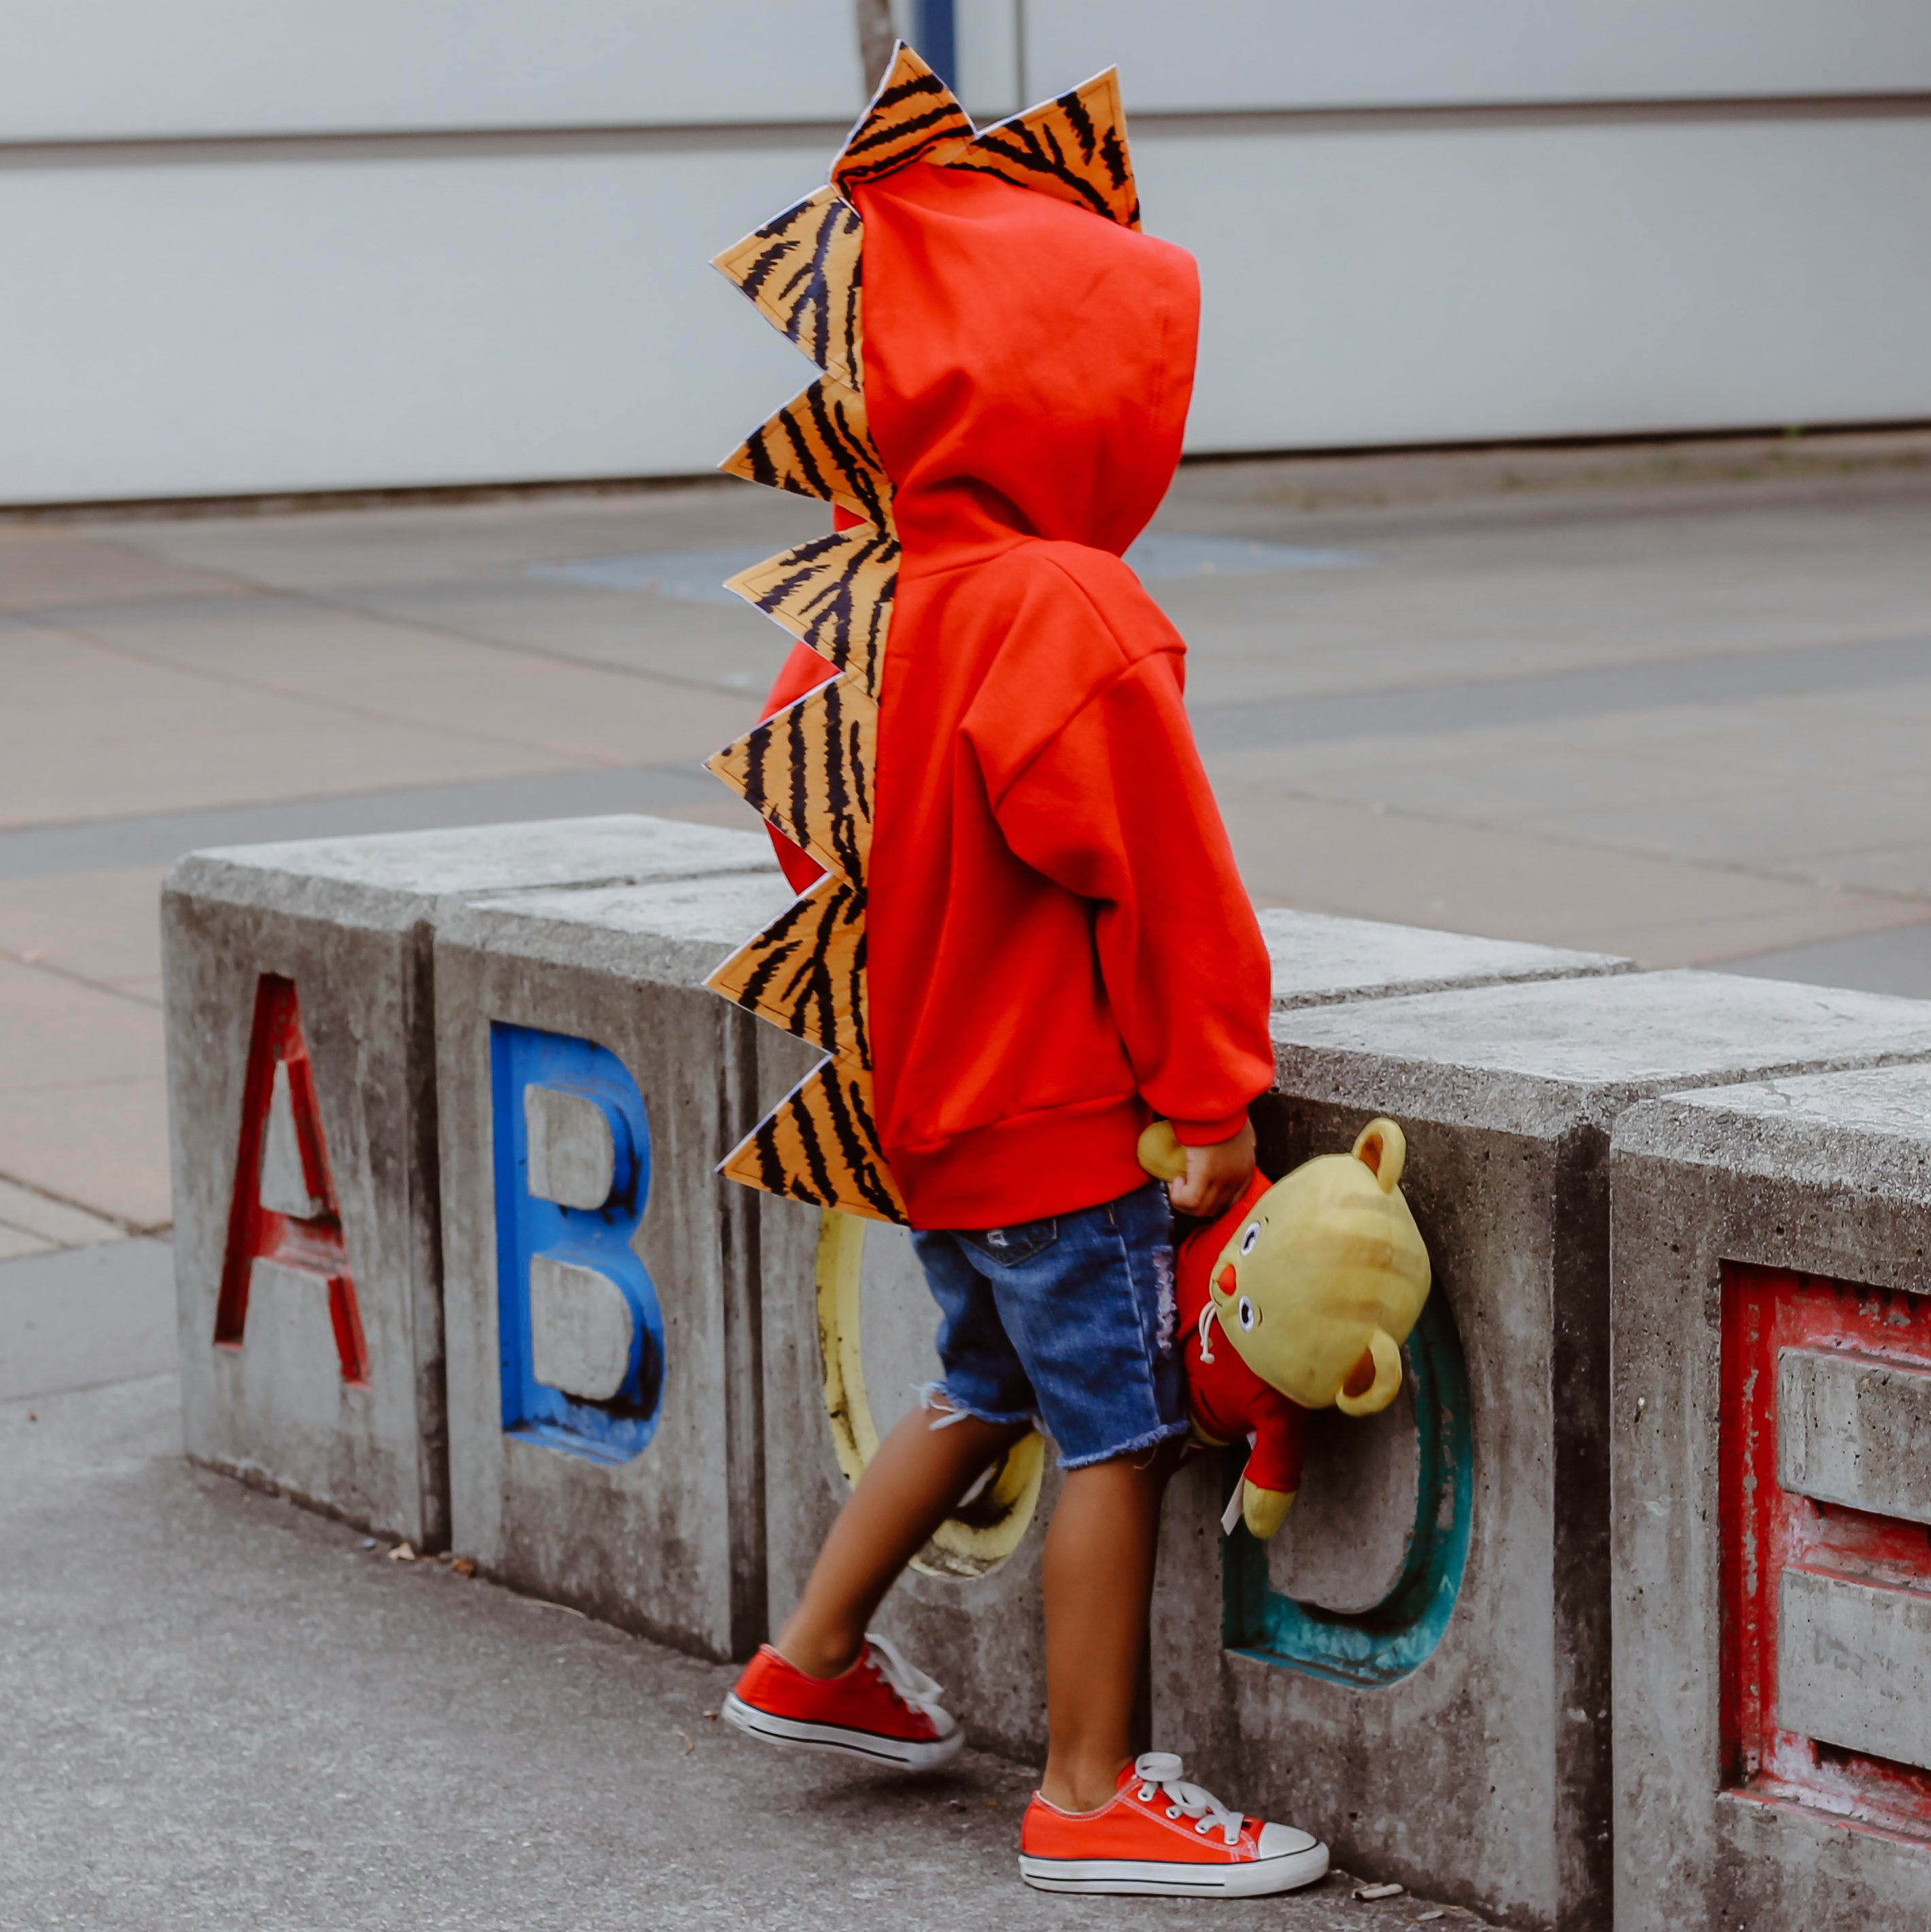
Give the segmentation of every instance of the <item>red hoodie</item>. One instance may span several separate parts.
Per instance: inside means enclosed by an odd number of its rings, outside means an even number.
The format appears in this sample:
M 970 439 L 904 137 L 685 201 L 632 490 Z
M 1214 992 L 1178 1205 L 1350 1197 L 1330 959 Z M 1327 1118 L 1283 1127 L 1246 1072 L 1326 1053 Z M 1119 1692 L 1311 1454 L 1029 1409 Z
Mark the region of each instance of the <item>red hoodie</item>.
M 1233 1135 L 1272 1078 L 1268 958 L 1192 738 L 1183 704 L 1184 643 L 1121 559 L 1171 482 L 1190 395 L 1198 311 L 1195 266 L 1185 252 L 1057 200 L 985 176 L 918 164 L 856 190 L 865 229 L 865 394 L 873 436 L 892 481 L 904 556 L 883 664 L 868 913 L 869 1012 L 880 1139 L 916 1227 L 980 1228 L 1099 1205 L 1144 1184 L 1135 1144 L 1151 1112 L 1171 1118 L 1183 1142 L 1204 1144 Z M 779 689 L 793 697 L 826 673 L 791 664 Z

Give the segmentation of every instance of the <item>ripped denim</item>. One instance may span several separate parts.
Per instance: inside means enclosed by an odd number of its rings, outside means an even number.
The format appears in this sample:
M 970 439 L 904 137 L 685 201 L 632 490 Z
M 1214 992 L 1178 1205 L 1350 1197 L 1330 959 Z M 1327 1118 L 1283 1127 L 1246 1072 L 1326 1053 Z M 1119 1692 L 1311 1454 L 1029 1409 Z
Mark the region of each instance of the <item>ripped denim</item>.
M 1062 1467 L 1072 1469 L 1144 1450 L 1186 1432 L 1183 1374 L 1176 1339 L 1171 1220 L 1163 1187 L 1151 1183 L 1108 1204 L 1016 1226 L 978 1231 L 916 1232 L 912 1238 L 941 1315 L 937 1346 L 945 1376 L 924 1395 L 925 1402 L 1002 1426 L 1038 1421 L 1057 1443 Z

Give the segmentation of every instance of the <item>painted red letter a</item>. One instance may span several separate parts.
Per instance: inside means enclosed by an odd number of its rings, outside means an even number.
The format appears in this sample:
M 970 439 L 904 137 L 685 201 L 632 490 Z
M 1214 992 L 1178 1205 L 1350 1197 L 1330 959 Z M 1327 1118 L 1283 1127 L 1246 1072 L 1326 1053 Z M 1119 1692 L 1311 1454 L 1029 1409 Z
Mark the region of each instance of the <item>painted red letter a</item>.
M 252 1275 L 257 1262 L 268 1262 L 316 1277 L 325 1291 L 343 1378 L 351 1384 L 365 1384 L 369 1368 L 358 1309 L 347 1260 L 293 982 L 280 976 L 264 974 L 259 980 L 244 1088 L 241 1136 L 214 1338 L 217 1343 L 238 1348 L 243 1342 Z

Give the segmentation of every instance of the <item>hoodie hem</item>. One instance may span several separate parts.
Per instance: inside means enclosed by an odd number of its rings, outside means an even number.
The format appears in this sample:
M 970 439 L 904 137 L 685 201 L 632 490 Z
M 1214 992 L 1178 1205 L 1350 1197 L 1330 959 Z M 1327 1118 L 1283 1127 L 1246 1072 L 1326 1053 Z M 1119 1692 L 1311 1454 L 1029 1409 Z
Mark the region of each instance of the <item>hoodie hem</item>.
M 1144 1186 L 1149 1177 L 1138 1162 L 1137 1143 L 1148 1115 L 1137 1094 L 1033 1112 L 913 1148 L 896 1147 L 885 1150 L 916 1228 L 934 1231 L 975 1231 L 1011 1226 L 1105 1204 Z

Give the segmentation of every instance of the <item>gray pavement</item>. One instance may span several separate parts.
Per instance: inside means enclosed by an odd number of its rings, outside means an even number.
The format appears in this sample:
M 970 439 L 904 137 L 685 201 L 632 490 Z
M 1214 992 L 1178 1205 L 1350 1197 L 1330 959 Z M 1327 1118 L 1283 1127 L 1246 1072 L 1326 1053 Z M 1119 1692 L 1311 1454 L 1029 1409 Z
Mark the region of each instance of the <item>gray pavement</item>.
M 800 1932 L 859 1924 L 1078 1928 L 1206 1924 L 1333 1932 L 1415 1922 L 1430 1907 L 1412 1898 L 1357 1903 L 1345 1875 L 1289 1900 L 1237 1903 L 1054 1899 L 1027 1892 L 1015 1876 L 1015 1831 L 1031 1781 L 1026 1768 L 972 1754 L 949 1773 L 919 1781 L 773 1751 L 726 1730 L 714 1716 L 733 1674 L 429 1562 L 402 1562 L 344 1526 L 187 1466 L 181 1456 L 176 1378 L 162 1374 L 74 1394 L 42 1390 L 0 1402 L 0 1928 L 349 1932 L 349 1928 L 754 1928 Z M 1483 1924 L 1453 1908 L 1428 1923 Z

